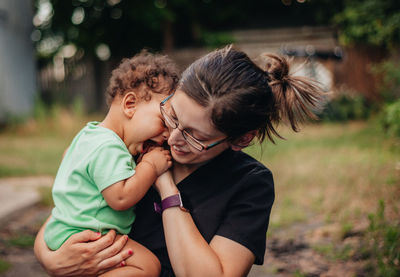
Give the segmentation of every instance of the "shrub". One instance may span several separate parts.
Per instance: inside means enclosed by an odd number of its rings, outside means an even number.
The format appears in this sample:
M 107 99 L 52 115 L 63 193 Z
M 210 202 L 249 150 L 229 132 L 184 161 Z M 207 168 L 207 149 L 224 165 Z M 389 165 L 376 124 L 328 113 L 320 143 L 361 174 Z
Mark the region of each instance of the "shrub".
M 384 108 L 382 112 L 381 120 L 381 124 L 387 134 L 391 136 L 395 136 L 400 137 L 400 99 L 391 104 L 387 104 Z
M 385 102 L 393 102 L 400 97 L 400 61 L 393 61 L 395 58 L 391 60 L 386 60 L 380 63 L 373 66 L 372 71 L 381 81 L 379 85 L 378 89 L 382 97 Z
M 365 97 L 358 95 L 353 96 L 351 95 L 341 95 L 331 100 L 326 106 L 323 112 L 319 116 L 321 120 L 326 121 L 345 121 L 352 120 L 367 119 L 370 115 L 373 109 L 372 105 L 367 101 Z
M 234 38 L 233 38 L 232 34 L 231 34 L 227 32 L 213 32 L 203 31 L 201 34 L 201 40 L 202 44 L 211 49 L 218 48 L 234 42 Z
M 384 213 L 385 207 L 384 202 L 380 200 L 377 212 L 368 216 L 370 223 L 367 236 L 370 240 L 371 244 L 372 263 L 373 262 L 372 268 L 374 269 L 376 276 L 380 276 L 391 277 L 400 276 L 400 223 L 395 221 L 390 221 L 386 219 Z

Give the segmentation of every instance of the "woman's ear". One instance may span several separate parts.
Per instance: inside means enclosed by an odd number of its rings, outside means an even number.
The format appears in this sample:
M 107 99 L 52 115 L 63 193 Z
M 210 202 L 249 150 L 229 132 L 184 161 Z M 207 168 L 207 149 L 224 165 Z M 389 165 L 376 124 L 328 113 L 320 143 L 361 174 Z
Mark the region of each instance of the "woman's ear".
M 134 115 L 136 108 L 137 102 L 138 100 L 136 94 L 133 92 L 127 92 L 123 97 L 122 101 L 123 111 L 125 115 L 129 118 L 130 118 Z
M 240 137 L 231 143 L 231 146 L 232 150 L 237 151 L 239 151 L 249 145 L 256 135 L 257 131 L 255 130 L 251 131 L 250 131 Z

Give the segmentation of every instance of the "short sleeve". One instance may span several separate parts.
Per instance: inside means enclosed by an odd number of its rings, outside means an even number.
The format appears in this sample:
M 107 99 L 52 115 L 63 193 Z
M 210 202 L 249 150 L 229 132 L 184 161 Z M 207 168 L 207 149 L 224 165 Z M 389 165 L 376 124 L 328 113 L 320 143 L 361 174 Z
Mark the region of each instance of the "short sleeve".
M 266 237 L 271 209 L 274 199 L 274 189 L 272 173 L 268 169 L 257 167 L 240 180 L 241 184 L 241 188 L 230 201 L 226 213 L 216 234 L 228 238 L 241 244 L 253 252 L 256 258 L 255 264 L 262 264 L 263 262 L 266 246 Z
M 98 187 L 100 191 L 117 182 L 131 177 L 135 172 L 134 168 L 135 166 L 132 156 L 122 142 L 116 141 L 115 142 L 111 140 L 104 143 L 94 152 L 88 167 L 88 171 L 89 175 Z

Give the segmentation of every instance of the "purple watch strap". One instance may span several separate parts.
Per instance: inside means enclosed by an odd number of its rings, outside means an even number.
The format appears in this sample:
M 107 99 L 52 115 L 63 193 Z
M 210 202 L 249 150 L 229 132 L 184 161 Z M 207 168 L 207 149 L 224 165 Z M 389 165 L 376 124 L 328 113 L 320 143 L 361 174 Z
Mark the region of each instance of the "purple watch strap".
M 177 206 L 182 207 L 182 200 L 180 194 L 180 193 L 173 195 L 166 198 L 161 201 L 161 204 L 154 202 L 154 208 L 156 212 L 161 214 L 164 210 L 168 208 Z

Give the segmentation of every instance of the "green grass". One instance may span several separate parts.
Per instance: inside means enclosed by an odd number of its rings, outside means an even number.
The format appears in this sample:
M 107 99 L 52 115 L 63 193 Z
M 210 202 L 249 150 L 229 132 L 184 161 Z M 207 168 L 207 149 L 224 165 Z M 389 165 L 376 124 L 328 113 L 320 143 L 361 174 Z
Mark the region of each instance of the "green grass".
M 64 150 L 68 145 L 70 138 L 66 138 L 55 136 L 19 136 L 12 134 L 4 134 L 0 136 L 0 177 L 9 176 L 44 175 L 54 175 L 56 172 Z
M 310 214 L 317 216 L 322 216 L 328 221 L 350 226 L 354 221 L 366 219 L 368 214 L 376 210 L 378 199 L 383 199 L 387 205 L 388 213 L 391 218 L 398 218 L 399 214 L 400 204 L 397 200 L 400 196 L 400 140 L 387 138 L 374 122 L 354 122 L 344 124 L 325 123 L 306 126 L 300 133 L 293 133 L 284 128 L 281 131 L 286 140 L 277 141 L 276 145 L 267 142 L 260 146 L 256 145 L 250 146 L 246 151 L 263 162 L 273 172 L 276 189 L 276 201 L 272 211 L 271 222 L 271 227 L 281 227 L 302 220 L 308 219 Z
M 11 268 L 11 264 L 4 260 L 0 259 L 0 273 L 4 273 L 5 272 L 9 269 Z
M 312 249 L 332 261 L 346 261 L 359 258 L 368 260 L 366 270 L 374 276 L 399 276 L 400 260 L 399 248 L 400 242 L 400 174 L 400 139 L 387 137 L 375 121 L 353 122 L 342 124 L 326 123 L 306 126 L 299 134 L 290 132 L 285 128 L 280 129 L 287 140 L 277 141 L 276 145 L 267 142 L 260 146 L 254 145 L 246 151 L 263 162 L 274 174 L 276 194 L 276 201 L 272 210 L 269 237 L 277 236 L 290 238 L 293 234 L 286 226 L 303 226 L 307 228 L 307 222 L 320 221 L 321 225 L 310 230 L 309 235 L 314 237 L 322 236 L 322 239 L 312 242 Z M 356 230 L 360 245 L 348 244 L 345 239 L 348 235 L 353 235 Z M 301 272 L 296 273 L 301 277 Z
M 16 235 L 9 239 L 8 242 L 9 245 L 24 248 L 32 248 L 34 244 L 35 237 L 31 235 L 25 234 L 18 234 L 20 235 Z
M 55 176 L 62 158 L 62 154 L 78 131 L 89 121 L 101 119 L 98 115 L 92 117 L 74 116 L 66 111 L 59 110 L 55 116 L 44 119 L 42 118 L 29 120 L 23 124 L 8 127 L 0 132 L 0 177 L 17 176 L 42 175 L 50 175 Z
M 35 238 L 34 236 L 25 234 L 23 234 L 15 236 L 8 241 L 8 242 L 10 245 L 19 247 L 24 248 L 29 248 L 33 247 Z
M 333 260 L 348 260 L 354 253 L 352 246 L 351 246 L 347 244 L 341 245 L 327 244 L 324 244 L 320 245 L 315 245 L 311 248 L 317 252 L 324 255 L 330 259 Z

